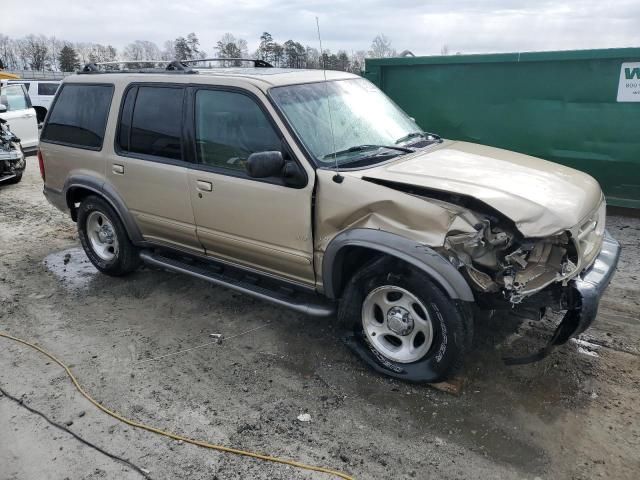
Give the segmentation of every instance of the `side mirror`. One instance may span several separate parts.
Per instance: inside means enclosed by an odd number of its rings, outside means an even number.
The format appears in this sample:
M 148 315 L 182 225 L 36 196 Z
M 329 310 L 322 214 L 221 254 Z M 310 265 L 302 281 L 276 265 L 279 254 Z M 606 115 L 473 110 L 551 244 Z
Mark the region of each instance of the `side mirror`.
M 282 171 L 285 164 L 281 151 L 266 151 L 264 152 L 257 152 L 250 155 L 247 160 L 246 169 L 249 176 L 253 178 L 263 178 L 282 175 Z
M 7 106 L 3 104 L 0 104 L 0 113 L 6 112 L 7 110 Z

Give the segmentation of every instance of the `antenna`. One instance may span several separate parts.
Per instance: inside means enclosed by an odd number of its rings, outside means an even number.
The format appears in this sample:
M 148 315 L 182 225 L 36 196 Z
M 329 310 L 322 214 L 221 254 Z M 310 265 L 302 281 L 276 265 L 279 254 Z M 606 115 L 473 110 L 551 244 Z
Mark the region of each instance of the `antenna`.
M 322 43 L 319 24 L 319 20 L 317 16 L 316 17 L 317 31 L 318 35 L 320 50 L 320 57 L 322 64 L 327 101 L 332 142 L 332 149 L 334 158 L 335 170 L 335 174 L 333 177 L 334 182 L 338 183 L 342 183 L 344 177 L 340 175 L 339 170 L 336 153 L 336 146 L 332 118 L 331 104 L 329 96 L 329 90 L 327 81 L 326 70 L 326 66 L 324 61 Z

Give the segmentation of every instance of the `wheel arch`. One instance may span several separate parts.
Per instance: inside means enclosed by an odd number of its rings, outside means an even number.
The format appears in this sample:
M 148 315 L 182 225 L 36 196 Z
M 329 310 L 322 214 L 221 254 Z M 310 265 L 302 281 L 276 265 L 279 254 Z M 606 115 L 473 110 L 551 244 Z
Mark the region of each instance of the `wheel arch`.
M 359 257 L 364 252 L 368 251 L 378 255 L 387 255 L 398 259 L 422 271 L 435 281 L 452 299 L 473 302 L 474 298 L 471 289 L 462 275 L 454 266 L 441 255 L 431 248 L 402 236 L 388 232 L 378 230 L 361 228 L 349 230 L 342 232 L 332 239 L 325 251 L 322 263 L 322 277 L 325 296 L 334 299 L 339 298 L 352 271 L 348 268 L 349 262 L 355 263 L 357 268 L 358 263 L 348 259 L 353 252 L 357 251 Z
M 144 241 L 139 228 L 133 217 L 126 207 L 126 205 L 114 188 L 103 181 L 87 175 L 76 175 L 68 178 L 64 185 L 65 199 L 73 220 L 77 222 L 77 209 L 76 204 L 80 202 L 88 195 L 96 195 L 105 200 L 113 208 L 125 227 L 128 237 L 134 244 L 138 244 Z

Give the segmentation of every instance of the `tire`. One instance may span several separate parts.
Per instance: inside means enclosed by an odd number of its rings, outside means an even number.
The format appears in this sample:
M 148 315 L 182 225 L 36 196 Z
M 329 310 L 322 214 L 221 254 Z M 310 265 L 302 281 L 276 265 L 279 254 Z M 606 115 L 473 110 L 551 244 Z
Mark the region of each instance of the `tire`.
M 140 260 L 137 248 L 132 244 L 124 227 L 119 217 L 112 207 L 102 198 L 95 196 L 88 196 L 81 203 L 78 209 L 77 223 L 80 240 L 86 254 L 94 266 L 101 272 L 111 276 L 122 276 L 132 272 L 139 266 Z
M 462 365 L 466 352 L 470 347 L 473 328 L 468 306 L 454 301 L 447 296 L 427 274 L 394 259 L 382 258 L 372 263 L 356 273 L 346 287 L 339 306 L 338 319 L 345 331 L 345 342 L 360 358 L 377 371 L 386 375 L 415 383 L 432 383 L 444 380 L 457 372 Z

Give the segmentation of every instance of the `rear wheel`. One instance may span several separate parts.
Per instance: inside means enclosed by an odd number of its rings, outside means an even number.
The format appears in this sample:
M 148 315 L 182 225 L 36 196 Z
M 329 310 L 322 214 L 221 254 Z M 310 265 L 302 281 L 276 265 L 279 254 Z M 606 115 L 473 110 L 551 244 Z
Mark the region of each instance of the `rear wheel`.
M 390 376 L 414 382 L 437 382 L 453 375 L 460 367 L 470 342 L 471 320 L 457 304 L 451 299 L 423 272 L 393 260 L 381 259 L 366 267 L 354 276 L 347 287 L 340 305 L 338 316 L 347 333 L 347 343 L 364 361 L 378 371 Z
M 120 219 L 112 207 L 104 200 L 96 196 L 89 196 L 82 201 L 78 210 L 78 217 L 77 221 L 80 240 L 86 254 L 95 267 L 103 273 L 114 276 L 122 276 L 135 270 L 140 262 L 138 251 L 131 242 Z

